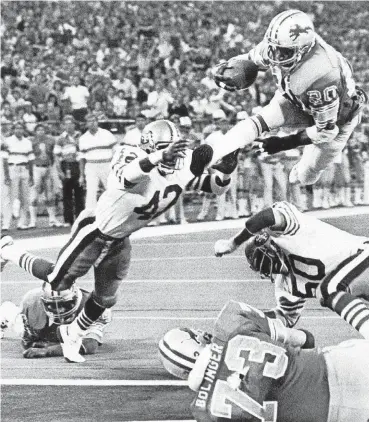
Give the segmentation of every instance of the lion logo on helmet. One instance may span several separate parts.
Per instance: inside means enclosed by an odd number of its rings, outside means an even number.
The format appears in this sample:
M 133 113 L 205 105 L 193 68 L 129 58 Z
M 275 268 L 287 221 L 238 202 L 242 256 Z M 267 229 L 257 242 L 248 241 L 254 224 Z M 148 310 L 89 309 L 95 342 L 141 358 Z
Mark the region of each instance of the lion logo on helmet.
M 298 24 L 297 24 L 293 26 L 295 27 L 291 27 L 289 34 L 290 38 L 294 41 L 302 34 L 308 34 L 309 32 L 314 30 L 309 26 L 303 27 Z

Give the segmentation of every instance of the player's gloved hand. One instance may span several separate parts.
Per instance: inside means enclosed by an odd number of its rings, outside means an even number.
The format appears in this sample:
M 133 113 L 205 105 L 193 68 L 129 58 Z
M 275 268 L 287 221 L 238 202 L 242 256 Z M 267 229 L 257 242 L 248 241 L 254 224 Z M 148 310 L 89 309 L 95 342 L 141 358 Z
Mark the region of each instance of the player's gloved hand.
M 47 356 L 47 348 L 37 348 L 31 347 L 23 352 L 23 357 L 28 359 L 39 358 L 43 358 Z
M 215 255 L 217 257 L 221 257 L 224 255 L 229 254 L 236 250 L 237 246 L 232 238 L 230 239 L 221 239 L 215 242 L 214 249 Z
M 163 160 L 161 160 L 165 163 L 170 163 L 174 162 L 179 158 L 185 158 L 186 154 L 185 151 L 188 147 L 189 143 L 188 140 L 184 140 L 182 139 L 175 142 L 171 143 L 168 147 L 164 149 L 163 154 Z
M 275 154 L 277 153 L 285 150 L 284 146 L 280 137 L 276 136 L 271 136 L 254 142 L 253 145 L 253 150 L 256 152 L 260 153 Z
M 231 92 L 238 90 L 238 88 L 234 85 L 234 81 L 230 78 L 223 75 L 225 70 L 228 69 L 232 69 L 232 65 L 227 61 L 224 61 L 215 66 L 212 70 L 213 77 L 216 84 L 221 88 Z

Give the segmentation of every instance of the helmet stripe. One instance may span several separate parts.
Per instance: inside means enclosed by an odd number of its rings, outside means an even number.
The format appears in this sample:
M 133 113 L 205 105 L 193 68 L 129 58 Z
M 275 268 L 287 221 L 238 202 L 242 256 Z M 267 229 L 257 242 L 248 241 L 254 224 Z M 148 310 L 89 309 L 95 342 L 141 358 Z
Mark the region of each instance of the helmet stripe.
M 189 372 L 192 370 L 192 367 L 189 367 L 171 358 L 160 348 L 159 347 L 159 351 L 162 356 L 167 360 L 173 364 L 175 366 L 180 367 L 180 368 L 185 370 Z
M 300 11 L 296 10 L 289 10 L 284 12 L 283 12 L 279 15 L 278 15 L 272 20 L 276 20 L 275 21 L 272 26 L 272 23 L 271 26 L 271 32 L 272 34 L 273 27 L 275 31 L 273 39 L 277 39 L 278 33 L 281 25 L 284 21 L 290 17 L 299 13 L 301 13 Z M 270 36 L 271 40 L 272 39 L 272 35 L 271 33 Z M 277 19 L 278 21 L 278 26 L 277 23 Z
M 167 341 L 163 340 L 163 343 L 166 348 L 175 355 L 184 360 L 186 360 L 192 363 L 195 363 L 196 361 L 196 359 L 194 359 L 182 354 L 179 352 L 170 348 L 170 346 L 165 342 Z

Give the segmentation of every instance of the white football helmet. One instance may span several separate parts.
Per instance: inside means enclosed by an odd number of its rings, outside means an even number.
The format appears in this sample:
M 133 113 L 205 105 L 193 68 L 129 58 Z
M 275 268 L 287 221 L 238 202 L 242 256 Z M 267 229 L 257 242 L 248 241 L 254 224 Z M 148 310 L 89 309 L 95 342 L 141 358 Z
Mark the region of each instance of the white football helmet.
M 288 10 L 277 15 L 270 23 L 264 38 L 267 45 L 267 52 L 268 58 L 271 64 L 276 66 L 290 69 L 296 65 L 309 50 L 314 46 L 316 39 L 316 35 L 313 23 L 308 15 L 298 10 Z
M 206 345 L 211 343 L 211 335 L 201 330 L 195 329 L 179 328 L 175 328 L 166 333 L 159 343 L 159 355 L 165 369 L 171 374 L 182 379 L 187 379 L 190 372 L 193 368 L 197 358 Z
M 73 321 L 80 306 L 82 299 L 82 292 L 75 284 L 69 289 L 57 292 L 57 291 L 51 289 L 50 283 L 45 282 L 43 286 L 43 291 L 41 296 L 41 300 L 45 311 L 51 322 L 57 324 L 66 324 Z
M 157 120 L 146 125 L 142 132 L 140 142 L 140 147 L 148 153 L 151 153 L 161 149 L 165 148 L 172 143 L 178 141 L 180 138 L 180 134 L 177 128 L 173 123 L 168 120 Z

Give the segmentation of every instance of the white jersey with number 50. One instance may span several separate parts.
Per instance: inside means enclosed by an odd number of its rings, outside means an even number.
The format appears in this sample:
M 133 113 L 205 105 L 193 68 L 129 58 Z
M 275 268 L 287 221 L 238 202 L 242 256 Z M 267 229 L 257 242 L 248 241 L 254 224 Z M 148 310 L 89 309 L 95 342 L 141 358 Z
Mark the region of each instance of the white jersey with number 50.
M 353 235 L 337 228 L 314 217 L 302 213 L 294 206 L 285 202 L 277 202 L 272 207 L 282 213 L 286 220 L 287 226 L 284 232 L 271 231 L 272 239 L 283 251 L 288 260 L 292 275 L 286 279 L 288 279 L 290 293 L 296 296 L 305 297 L 314 297 L 316 288 L 324 278 L 328 274 L 344 261 L 357 253 L 359 249 L 363 247 L 364 242 L 369 242 L 368 238 Z

